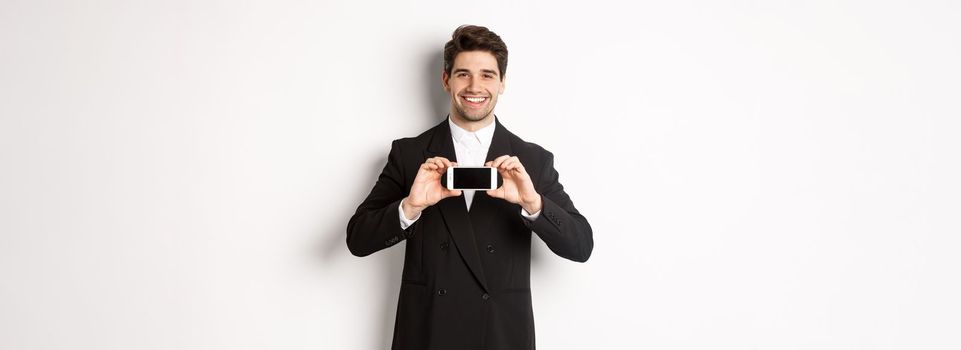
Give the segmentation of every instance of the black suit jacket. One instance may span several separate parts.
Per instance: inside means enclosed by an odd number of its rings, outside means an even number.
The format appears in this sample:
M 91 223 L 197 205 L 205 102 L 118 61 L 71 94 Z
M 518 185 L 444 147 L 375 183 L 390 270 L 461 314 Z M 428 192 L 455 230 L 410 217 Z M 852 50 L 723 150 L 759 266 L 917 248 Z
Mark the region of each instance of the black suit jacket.
M 492 160 L 501 155 L 516 155 L 524 165 L 542 198 L 543 208 L 538 218 L 532 222 L 522 217 L 520 206 L 503 200 L 489 197 L 484 191 L 476 191 L 469 212 L 463 196 L 447 198 L 424 210 L 418 220 L 406 230 L 401 229 L 398 214 L 399 202 L 407 196 L 420 166 L 429 157 L 440 156 L 457 161 L 447 119 L 417 137 L 394 140 L 387 163 L 370 193 L 350 219 L 347 229 L 347 245 L 353 255 L 365 256 L 407 239 L 406 252 L 393 339 L 393 349 L 421 350 L 426 349 L 534 349 L 534 327 L 530 288 L 531 231 L 538 235 L 555 254 L 571 260 L 585 262 L 593 250 L 592 230 L 588 222 L 577 210 L 559 182 L 553 163 L 553 155 L 538 145 L 526 142 L 508 131 L 497 121 L 486 160 Z

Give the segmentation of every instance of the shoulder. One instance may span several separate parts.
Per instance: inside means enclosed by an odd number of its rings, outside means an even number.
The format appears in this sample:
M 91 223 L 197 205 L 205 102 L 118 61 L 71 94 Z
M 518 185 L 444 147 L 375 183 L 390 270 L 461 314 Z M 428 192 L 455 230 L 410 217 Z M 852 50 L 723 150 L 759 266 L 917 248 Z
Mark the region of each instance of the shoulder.
M 552 167 L 554 157 L 553 153 L 537 143 L 527 141 L 510 132 L 511 145 L 512 153 L 519 158 L 522 163 L 532 174 L 539 173 L 542 168 L 547 167 Z
M 426 149 L 435 135 L 443 124 L 441 124 L 430 128 L 416 136 L 399 138 L 392 141 L 392 150 L 400 150 L 407 151 L 418 150 L 418 151 Z

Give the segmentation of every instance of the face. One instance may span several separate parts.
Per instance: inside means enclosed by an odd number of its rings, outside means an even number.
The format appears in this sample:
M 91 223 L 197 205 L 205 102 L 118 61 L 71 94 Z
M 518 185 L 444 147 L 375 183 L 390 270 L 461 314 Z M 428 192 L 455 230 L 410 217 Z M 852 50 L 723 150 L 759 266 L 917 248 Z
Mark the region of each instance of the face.
M 458 54 L 454 60 L 450 75 L 444 72 L 443 79 L 445 89 L 451 96 L 451 112 L 455 118 L 459 118 L 466 121 L 475 122 L 481 121 L 491 117 L 499 95 L 504 92 L 504 82 L 500 76 L 497 62 L 495 57 L 492 53 L 484 51 L 466 51 Z

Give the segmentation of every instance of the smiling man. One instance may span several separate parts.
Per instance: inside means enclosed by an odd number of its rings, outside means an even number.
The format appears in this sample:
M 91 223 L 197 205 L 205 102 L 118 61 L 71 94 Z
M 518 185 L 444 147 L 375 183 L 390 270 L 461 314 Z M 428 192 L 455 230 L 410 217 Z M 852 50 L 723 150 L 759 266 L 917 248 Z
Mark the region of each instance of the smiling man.
M 498 98 L 504 91 L 508 51 L 500 37 L 486 28 L 477 26 L 461 26 L 455 30 L 444 51 L 443 85 L 451 98 L 450 114 L 444 121 L 418 136 L 393 141 L 387 162 L 374 187 L 349 221 L 346 241 L 352 255 L 365 256 L 406 240 L 406 252 L 393 339 L 393 349 L 535 349 L 530 282 L 531 239 L 535 233 L 557 256 L 584 263 L 593 250 L 592 229 L 565 191 L 553 166 L 553 154 L 535 144 L 526 142 L 507 130 L 493 113 Z M 504 180 L 498 189 L 484 191 L 449 190 L 440 181 L 448 168 L 457 165 L 494 167 Z

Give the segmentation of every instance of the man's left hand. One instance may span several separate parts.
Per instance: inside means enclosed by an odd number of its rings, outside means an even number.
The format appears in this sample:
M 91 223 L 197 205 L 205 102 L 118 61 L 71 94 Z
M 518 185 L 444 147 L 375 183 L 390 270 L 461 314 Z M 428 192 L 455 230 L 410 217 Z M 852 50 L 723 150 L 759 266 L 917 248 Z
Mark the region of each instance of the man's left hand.
M 492 161 L 485 163 L 485 166 L 496 168 L 500 174 L 503 180 L 502 186 L 494 190 L 485 191 L 489 196 L 503 199 L 511 203 L 518 204 L 522 207 L 530 214 L 538 213 L 542 207 L 541 195 L 536 192 L 532 181 L 523 165 L 516 156 L 503 155 Z

